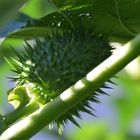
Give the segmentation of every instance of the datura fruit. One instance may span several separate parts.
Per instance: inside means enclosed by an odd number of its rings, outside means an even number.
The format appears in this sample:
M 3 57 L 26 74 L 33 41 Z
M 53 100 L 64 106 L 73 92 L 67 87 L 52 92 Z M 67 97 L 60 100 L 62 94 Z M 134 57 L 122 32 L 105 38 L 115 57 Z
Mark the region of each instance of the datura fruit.
M 13 58 L 14 62 L 13 61 L 14 70 L 13 70 L 16 74 L 16 76 L 11 78 L 16 82 L 16 86 L 25 86 L 28 91 L 32 96 L 29 97 L 33 99 L 40 104 L 46 104 L 52 101 L 55 97 L 59 96 L 62 92 L 71 86 L 99 64 L 111 55 L 111 47 L 107 38 L 102 35 L 97 35 L 92 32 L 94 30 L 85 30 L 81 28 L 73 31 L 64 31 L 60 33 L 56 31 L 52 31 L 52 35 L 46 35 L 41 38 L 37 37 L 31 42 L 26 42 L 24 54 L 20 54 L 16 51 L 16 58 Z M 74 119 L 77 117 L 80 118 L 80 112 L 85 112 L 93 115 L 92 111 L 92 107 L 90 106 L 90 102 L 98 102 L 97 94 L 106 94 L 100 87 L 96 92 L 92 93 L 86 98 L 80 102 L 66 113 L 62 116 L 50 124 L 51 129 L 56 124 L 58 128 L 59 133 L 61 133 L 63 129 L 63 125 L 69 121 L 73 122 L 75 125 L 79 126 L 78 122 Z M 102 87 L 104 88 L 108 88 L 105 83 Z

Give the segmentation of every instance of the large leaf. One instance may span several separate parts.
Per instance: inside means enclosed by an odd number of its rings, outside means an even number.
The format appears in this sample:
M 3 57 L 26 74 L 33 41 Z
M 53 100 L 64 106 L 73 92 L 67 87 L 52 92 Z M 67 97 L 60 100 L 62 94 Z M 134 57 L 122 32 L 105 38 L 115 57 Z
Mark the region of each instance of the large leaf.
M 10 20 L 17 12 L 20 7 L 27 1 L 25 0 L 0 0 L 0 19 L 1 17 L 0 22 L 0 26 L 4 25 L 4 24 Z
M 78 0 L 78 2 L 76 1 L 71 0 L 65 1 L 59 1 L 53 0 L 56 5 L 61 11 L 60 13 L 56 12 L 54 12 L 42 18 L 40 24 L 36 24 L 34 25 L 45 26 L 49 26 L 58 27 L 59 23 L 61 23 L 61 28 L 67 27 L 64 25 L 72 25 L 72 24 L 77 27 L 77 26 L 81 25 L 81 21 L 82 22 L 82 26 L 87 27 L 91 26 L 94 27 L 94 32 L 98 34 L 106 34 L 110 36 L 113 41 L 126 42 L 128 41 L 139 33 L 140 33 L 140 4 L 140 0 L 134 0 L 136 1 L 128 0 L 92 0 L 84 1 Z
M 100 34 L 108 34 L 113 40 L 121 42 L 126 42 L 128 41 L 139 33 L 140 33 L 140 0 L 93 0 L 84 1 L 80 0 L 76 1 L 72 0 L 64 1 L 66 0 L 61 1 L 53 0 L 56 5 L 63 11 L 65 8 L 65 10 L 69 10 L 73 9 L 75 10 L 74 14 L 77 12 L 76 9 L 77 9 L 80 16 L 81 16 L 81 14 L 83 19 L 84 15 L 89 14 L 90 20 L 90 22 L 85 21 L 85 22 L 84 26 L 88 26 L 87 27 L 92 24 L 94 27 L 94 32 Z M 79 19 L 75 19 L 74 23 L 74 24 L 78 23 Z M 71 18 L 68 14 L 64 12 L 68 18 Z M 85 11 L 84 12 L 82 7 L 84 7 Z M 74 17 L 76 15 L 71 15 Z M 50 19 L 49 17 L 48 20 Z
M 62 32 L 62 28 L 63 30 L 67 28 L 69 31 L 70 27 L 71 27 L 75 26 L 73 27 L 79 28 L 82 23 L 84 27 L 88 27 L 89 29 L 90 24 L 92 25 L 90 17 L 89 13 L 88 13 L 90 9 L 88 11 L 89 6 L 87 5 L 85 5 L 81 7 L 77 6 L 79 7 L 70 8 L 72 9 L 69 11 L 66 9 L 61 12 L 54 12 L 42 18 L 40 19 L 42 20 L 37 20 L 35 21 L 30 19 L 30 20 L 27 25 L 19 30 L 13 32 L 6 38 L 2 44 L 5 44 L 9 40 L 19 38 L 30 39 L 37 36 L 44 36 L 47 34 L 51 34 L 52 32 L 53 31 Z M 86 26 L 87 24 L 88 22 L 88 26 Z M 91 11 L 90 13 L 92 13 Z
M 103 33 L 108 34 L 116 38 L 122 39 L 126 39 L 126 42 L 137 34 L 140 33 L 140 0 L 95 0 L 93 5 L 94 11 L 94 17 L 93 22 L 95 29 L 95 31 L 99 33 Z
M 133 0 L 135 1 L 129 0 L 92 0 L 84 1 L 80 0 L 76 1 L 72 0 L 65 1 L 65 0 L 61 1 L 53 0 L 54 4 L 47 1 L 45 5 L 42 0 L 40 3 L 40 6 L 36 7 L 36 5 L 39 5 L 39 1 L 35 0 L 34 3 L 30 2 L 32 6 L 31 8 L 29 5 L 29 8 L 25 7 L 29 13 L 34 14 L 35 12 L 30 12 L 33 7 L 35 11 L 38 11 L 40 9 L 41 5 L 47 6 L 45 11 L 41 10 L 43 11 L 37 14 L 39 15 L 33 17 L 42 17 L 39 23 L 35 23 L 31 25 L 32 27 L 37 26 L 50 27 L 69 28 L 74 26 L 75 27 L 79 27 L 82 22 L 82 26 L 87 27 L 85 28 L 93 27 L 95 33 L 100 34 L 106 34 L 111 37 L 112 41 L 127 42 L 137 34 L 140 32 L 140 0 Z M 57 10 L 56 5 L 61 11 Z M 30 36 L 31 32 L 27 32 L 30 33 L 26 36 Z M 37 33 L 38 31 L 33 30 Z M 26 33 L 24 32 L 20 31 L 22 32 L 20 33 Z

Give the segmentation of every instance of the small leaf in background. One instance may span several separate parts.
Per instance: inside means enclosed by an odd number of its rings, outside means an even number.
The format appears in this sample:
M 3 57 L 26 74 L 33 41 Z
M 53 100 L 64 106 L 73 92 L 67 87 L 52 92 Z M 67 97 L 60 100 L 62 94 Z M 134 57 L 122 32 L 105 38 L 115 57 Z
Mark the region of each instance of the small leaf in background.
M 23 8 L 22 6 L 21 13 L 22 11 L 25 15 L 26 14 L 31 17 L 37 19 L 49 14 L 58 10 L 58 8 L 51 2 L 53 1 L 47 0 L 30 0 L 27 4 L 26 2 L 26 6 L 25 4 Z
M 4 26 L 3 25 L 14 17 L 19 9 L 20 8 L 21 8 L 26 1 L 27 0 L 0 0 L 0 18 L 1 18 L 0 22 L 0 26 Z
M 42 37 L 46 35 L 47 33 L 47 35 L 51 35 L 52 33 L 52 31 L 56 31 L 56 29 L 52 27 L 53 28 L 43 27 L 24 27 L 26 28 L 22 28 L 17 31 L 13 32 L 10 34 L 9 35 L 4 41 L 3 39 L 3 44 L 7 42 L 5 41 L 11 40 L 12 42 L 12 38 L 14 40 L 27 39 L 31 39 L 38 36 L 42 36 Z M 60 34 L 62 31 L 62 29 L 57 29 L 57 30 Z

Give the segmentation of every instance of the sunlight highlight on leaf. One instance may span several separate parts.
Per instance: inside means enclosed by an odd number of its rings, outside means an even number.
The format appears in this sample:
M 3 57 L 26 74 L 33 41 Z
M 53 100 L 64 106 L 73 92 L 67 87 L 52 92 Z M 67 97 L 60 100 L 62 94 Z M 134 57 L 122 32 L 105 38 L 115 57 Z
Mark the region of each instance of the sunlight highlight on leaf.
M 47 15 L 58 10 L 58 9 L 51 1 L 47 0 L 31 0 L 27 3 L 25 4 L 27 5 L 23 5 L 25 6 L 21 9 L 21 13 L 22 11 L 23 13 L 28 15 L 29 16 L 33 18 L 36 18 L 37 19 Z

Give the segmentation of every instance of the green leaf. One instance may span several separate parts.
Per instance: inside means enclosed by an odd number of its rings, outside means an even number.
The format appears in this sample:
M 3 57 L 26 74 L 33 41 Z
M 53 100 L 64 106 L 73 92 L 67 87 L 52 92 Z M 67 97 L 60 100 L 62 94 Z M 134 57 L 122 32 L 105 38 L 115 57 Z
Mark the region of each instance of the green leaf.
M 59 9 L 55 6 L 56 5 L 51 2 L 53 1 L 47 0 L 31 0 L 21 9 L 21 13 L 22 11 L 23 13 L 28 15 L 29 16 L 33 18 L 36 18 L 37 19 L 49 14 L 58 10 Z
M 4 24 L 14 17 L 15 13 L 16 14 L 20 7 L 22 7 L 22 5 L 28 0 L 0 0 L 0 18 L 1 18 L 0 22 L 0 26 L 4 25 Z
M 86 29 L 92 28 L 93 24 L 93 19 L 92 21 L 93 13 L 93 9 L 91 4 L 84 4 L 86 5 L 77 6 L 73 8 L 74 7 L 63 7 L 59 9 L 62 9 L 61 12 L 55 12 L 48 15 L 42 18 L 41 17 L 41 21 L 34 25 L 41 26 L 53 27 L 62 28 L 68 28 L 66 29 L 74 28 L 72 29 L 82 27 Z
M 93 0 L 85 0 L 87 1 L 79 0 L 66 0 L 68 1 L 64 0 L 59 1 L 57 0 L 53 0 L 53 1 L 56 5 L 58 7 L 61 9 L 64 9 L 70 7 L 75 7 L 83 5 L 92 4 L 93 2 Z
M 123 39 L 124 39 L 127 41 L 129 40 L 137 34 L 140 33 L 140 0 L 100 0 L 95 0 L 93 5 L 94 11 L 94 18 L 93 22 L 95 29 L 96 32 L 99 33 L 103 33 L 111 35 L 112 37 L 116 39 L 116 37 L 119 41 Z
M 127 42 L 128 41 L 138 34 L 140 31 L 139 22 L 140 24 L 140 11 L 139 13 L 140 5 L 140 1 L 120 0 L 122 1 L 112 0 L 94 0 L 96 1 L 91 0 L 84 2 L 83 2 L 79 0 L 79 3 L 75 2 L 72 0 L 70 0 L 66 2 L 63 1 L 59 2 L 54 0 L 54 3 L 60 8 L 61 12 L 54 12 L 41 18 L 41 21 L 30 26 L 39 26 L 54 27 L 65 28 L 69 28 L 73 26 L 76 28 L 82 25 L 85 28 L 92 27 L 94 28 L 94 32 L 98 34 L 106 34 L 110 36 L 111 36 L 111 41 Z M 133 10 L 128 10 L 131 9 Z
M 4 40 L 3 40 L 2 44 L 5 44 L 12 43 L 13 40 L 13 44 L 17 39 L 17 41 L 19 40 L 20 42 L 20 39 L 31 39 L 38 36 L 42 37 L 40 36 L 45 36 L 46 34 L 48 35 L 52 35 L 53 32 L 51 31 L 56 31 L 56 28 L 52 27 L 53 28 L 43 27 L 25 27 L 27 28 L 23 28 L 17 31 L 12 33 Z M 62 29 L 57 29 L 57 32 L 62 33 Z

